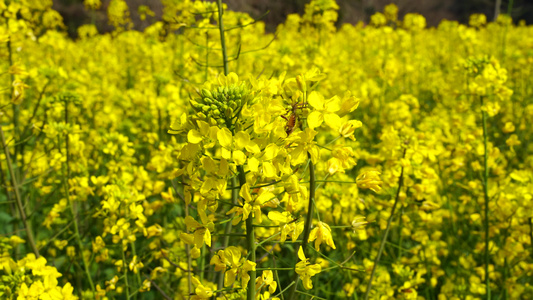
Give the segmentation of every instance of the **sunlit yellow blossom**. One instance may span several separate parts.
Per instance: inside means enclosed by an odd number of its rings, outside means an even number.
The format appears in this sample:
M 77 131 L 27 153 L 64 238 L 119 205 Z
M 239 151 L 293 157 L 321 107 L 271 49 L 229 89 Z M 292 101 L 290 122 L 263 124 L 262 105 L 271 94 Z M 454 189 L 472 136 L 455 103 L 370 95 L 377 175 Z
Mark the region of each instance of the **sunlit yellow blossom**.
M 331 229 L 328 224 L 327 224 L 323 222 L 318 222 L 318 224 L 310 233 L 309 238 L 309 242 L 315 241 L 315 249 L 319 250 L 322 243 L 325 242 L 326 244 L 334 249 L 336 249 L 335 245 L 332 238 Z
M 297 274 L 301 277 L 304 288 L 308 290 L 313 288 L 311 277 L 321 272 L 321 268 L 319 264 L 310 264 L 309 259 L 305 257 L 302 247 L 300 246 L 298 253 L 298 256 L 301 261 L 296 264 L 295 270 Z
M 383 182 L 380 178 L 381 173 L 377 171 L 373 170 L 369 170 L 358 175 L 356 179 L 357 185 L 359 188 L 364 189 L 370 189 L 375 192 L 378 193 L 381 189 L 381 185 Z

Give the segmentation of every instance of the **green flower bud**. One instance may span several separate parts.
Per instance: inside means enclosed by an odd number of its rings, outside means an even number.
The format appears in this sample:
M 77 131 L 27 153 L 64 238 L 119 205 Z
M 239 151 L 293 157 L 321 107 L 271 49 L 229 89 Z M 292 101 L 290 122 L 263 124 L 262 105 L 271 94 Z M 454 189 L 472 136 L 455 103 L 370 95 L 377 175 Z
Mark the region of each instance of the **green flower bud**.
M 226 109 L 225 112 L 226 117 L 231 118 L 232 118 L 234 110 L 233 109 L 229 107 L 229 108 Z
M 201 105 L 196 101 L 194 100 L 190 100 L 190 102 L 191 106 L 195 109 L 201 109 Z
M 213 98 L 213 96 L 210 91 L 204 88 L 201 93 L 204 98 Z

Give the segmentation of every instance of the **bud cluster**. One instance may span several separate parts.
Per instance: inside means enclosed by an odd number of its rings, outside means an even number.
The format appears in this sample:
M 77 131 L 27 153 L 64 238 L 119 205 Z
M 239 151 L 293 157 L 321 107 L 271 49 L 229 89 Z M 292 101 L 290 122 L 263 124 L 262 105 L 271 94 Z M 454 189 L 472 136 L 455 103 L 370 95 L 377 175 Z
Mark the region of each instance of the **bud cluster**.
M 231 130 L 235 126 L 234 121 L 238 120 L 238 116 L 241 111 L 243 106 L 252 98 L 252 94 L 244 82 L 239 83 L 241 84 L 235 83 L 224 86 L 220 86 L 211 90 L 204 88 L 199 95 L 202 97 L 190 101 L 197 114 L 193 119 L 197 119 L 204 120 L 212 126 L 225 126 Z

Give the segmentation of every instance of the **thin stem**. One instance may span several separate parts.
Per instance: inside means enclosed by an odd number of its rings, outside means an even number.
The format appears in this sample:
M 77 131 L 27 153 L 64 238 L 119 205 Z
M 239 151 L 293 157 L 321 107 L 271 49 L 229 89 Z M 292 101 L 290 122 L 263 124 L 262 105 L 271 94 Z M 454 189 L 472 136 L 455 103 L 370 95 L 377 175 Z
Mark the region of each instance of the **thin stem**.
M 223 60 L 224 73 L 226 76 L 229 72 L 228 69 L 228 65 L 227 52 L 225 40 L 225 34 L 223 20 L 223 11 L 222 2 L 221 0 L 217 0 L 217 4 L 219 17 L 219 27 L 221 43 L 222 52 Z
M 233 177 L 231 181 L 232 187 L 232 203 L 233 205 L 237 204 L 239 190 L 235 187 L 238 187 L 236 177 Z M 225 228 L 224 232 L 225 236 L 223 243 L 223 247 L 224 249 L 228 247 L 229 243 L 230 234 L 232 227 L 232 222 L 227 222 Z M 222 289 L 223 287 L 224 275 L 225 274 L 221 273 L 218 280 L 217 289 Z M 234 216 L 234 212 L 230 217 L 232 220 Z
M 172 300 L 172 298 L 165 293 L 161 288 L 161 287 L 158 286 L 155 281 L 154 281 L 149 277 L 145 275 L 145 276 L 158 291 L 165 300 Z
M 281 296 L 283 299 L 283 293 L 290 288 L 297 282 L 293 281 L 286 287 L 286 288 L 281 291 L 276 295 L 273 297 Z
M 140 288 L 142 284 L 142 278 L 141 280 L 140 272 L 137 272 L 135 276 L 136 276 L 138 287 Z M 133 256 L 137 256 L 135 244 L 134 242 L 130 242 L 131 247 Z M 135 298 L 137 298 L 136 296 Z
M 276 270 L 277 266 L 276 261 L 276 257 L 274 256 L 272 257 L 274 268 L 274 273 L 276 280 L 278 283 L 280 290 L 284 291 L 285 290 L 281 288 L 281 280 L 280 282 L 278 271 Z M 283 292 L 280 293 L 281 300 L 284 300 Z
M 281 234 L 281 232 L 279 232 L 262 241 L 256 245 L 256 247 L 260 246 L 269 241 L 273 239 Z
M 530 230 L 529 235 L 530 233 L 530 243 L 533 249 L 533 218 L 530 217 L 529 220 L 529 224 Z M 532 248 L 531 255 L 533 259 L 533 250 Z
M 125 258 L 125 253 L 124 248 L 121 244 L 122 254 L 122 260 L 123 264 L 124 272 L 125 285 L 126 299 L 129 299 L 130 297 L 129 286 L 127 272 L 127 266 Z
M 205 273 L 205 262 L 206 258 L 205 257 L 206 251 L 206 247 L 205 243 L 202 245 L 201 252 L 199 259 L 200 282 L 203 282 Z
M 256 263 L 256 253 L 255 235 L 253 223 L 253 215 L 249 215 L 246 221 L 246 243 L 248 252 L 249 260 Z M 247 300 L 255 300 L 255 286 L 256 270 L 254 269 L 249 272 L 251 280 L 249 280 L 247 290 Z M 238 166 L 237 171 L 238 169 L 238 176 L 240 185 L 242 186 L 246 184 L 246 180 L 244 170 L 242 166 Z
M 68 204 L 73 218 L 73 222 L 74 226 L 76 239 L 78 244 L 80 254 L 84 265 L 84 269 L 92 292 L 95 294 L 94 284 L 91 277 L 87 260 L 83 253 L 83 245 L 82 243 L 78 225 L 77 213 L 71 200 L 69 196 L 69 183 L 68 181 L 70 177 L 70 167 L 69 144 L 69 134 L 67 133 L 65 138 L 66 148 L 66 176 L 64 184 L 65 188 L 65 192 Z M 63 104 L 65 105 L 64 112 L 65 123 L 68 124 L 69 115 L 68 112 L 68 101 Z
M 370 291 L 372 287 L 372 283 L 374 275 L 375 275 L 375 271 L 378 265 L 387 240 L 387 237 L 389 232 L 396 207 L 399 201 L 399 197 L 403 183 L 403 179 L 404 169 L 402 165 L 400 177 L 399 180 L 398 187 L 394 203 L 389 217 L 387 222 L 387 226 L 381 242 L 380 247 L 378 251 L 378 255 L 376 256 L 368 284 L 366 290 L 364 299 L 367 300 L 370 294 Z M 406 150 L 404 148 L 403 157 L 405 157 Z
M 311 297 L 311 299 L 318 299 L 325 300 L 327 299 L 319 297 L 315 295 L 314 295 L 304 292 L 296 290 L 297 293 L 305 295 Z
M 192 258 L 190 254 L 190 245 L 186 243 L 185 248 L 185 249 L 187 257 L 187 271 L 188 277 L 187 276 L 188 291 L 188 295 L 192 294 L 192 271 L 191 273 L 192 267 Z M 189 216 L 189 206 L 183 198 L 184 197 L 179 197 L 184 201 L 185 207 L 185 217 Z M 176 187 L 174 185 L 175 194 L 180 195 Z
M 33 251 L 37 258 L 40 257 L 39 251 L 36 245 L 33 233 L 26 217 L 20 194 L 19 187 L 13 168 L 8 147 L 7 146 L 2 126 L 0 124 L 0 133 L 6 159 L 7 164 L 11 179 L 13 188 L 15 195 L 17 207 L 25 228 L 28 240 Z
M 487 143 L 488 145 L 487 122 L 487 117 L 486 112 L 482 109 L 483 131 L 484 153 L 484 163 L 483 182 L 484 200 L 485 220 L 484 224 L 485 234 L 485 251 L 484 255 L 485 265 L 485 277 L 486 291 L 487 299 L 490 300 L 491 298 L 491 294 L 489 272 L 489 212 L 488 180 L 489 176 L 488 158 Z M 479 97 L 481 98 L 481 106 L 483 106 L 483 97 Z
M 294 268 L 292 267 L 287 267 L 281 268 L 283 267 L 275 268 L 269 267 L 271 268 L 256 268 L 257 271 L 274 270 L 294 270 Z
M 315 196 L 316 188 L 316 181 L 314 169 L 314 164 L 309 157 L 309 173 L 310 177 L 309 184 L 310 184 L 309 191 L 309 195 L 308 210 L 305 223 L 302 241 L 301 246 L 305 255 L 309 238 L 312 222 L 312 218 L 314 207 Z M 295 296 L 294 293 L 297 292 L 297 283 L 291 290 L 288 299 L 294 299 Z M 292 280 L 297 282 L 298 278 L 298 274 L 295 274 L 295 278 L 296 279 Z

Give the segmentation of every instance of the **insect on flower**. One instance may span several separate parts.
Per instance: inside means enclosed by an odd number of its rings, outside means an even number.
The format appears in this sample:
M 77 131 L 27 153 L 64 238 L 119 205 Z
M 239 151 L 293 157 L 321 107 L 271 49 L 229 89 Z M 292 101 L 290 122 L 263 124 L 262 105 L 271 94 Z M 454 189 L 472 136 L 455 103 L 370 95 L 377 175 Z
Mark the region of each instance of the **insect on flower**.
M 291 104 L 289 109 L 287 109 L 287 114 L 288 112 L 289 116 L 280 116 L 286 120 L 287 120 L 286 131 L 287 135 L 290 135 L 294 130 L 298 122 L 298 117 L 297 110 L 300 109 L 307 107 L 307 103 L 297 102 L 292 104 Z

